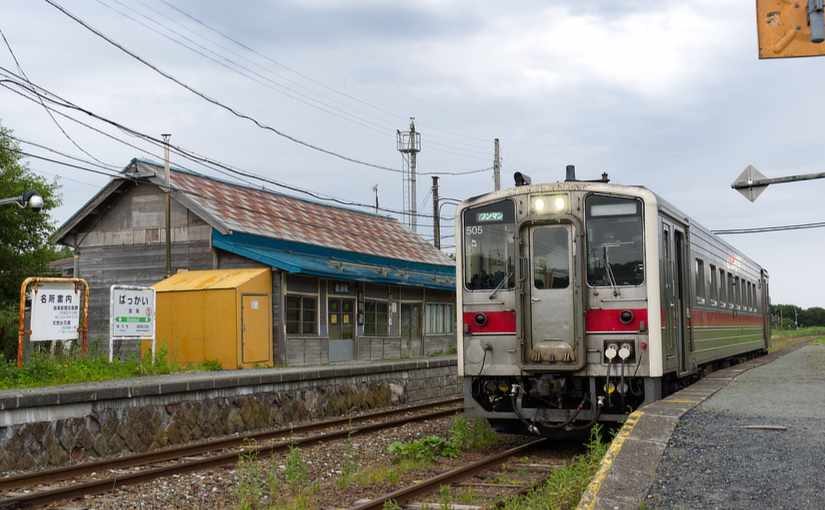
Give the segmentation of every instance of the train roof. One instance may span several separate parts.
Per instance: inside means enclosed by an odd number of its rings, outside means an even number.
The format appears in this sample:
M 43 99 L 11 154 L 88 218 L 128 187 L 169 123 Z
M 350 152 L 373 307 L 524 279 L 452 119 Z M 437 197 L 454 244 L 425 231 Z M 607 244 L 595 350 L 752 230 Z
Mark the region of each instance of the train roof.
M 717 235 L 657 193 L 644 186 L 636 185 L 613 184 L 600 181 L 557 181 L 557 182 L 533 184 L 509 188 L 494 192 L 471 197 L 462 202 L 459 208 L 459 212 L 465 208 L 475 205 L 515 196 L 533 193 L 542 193 L 558 191 L 579 191 L 627 195 L 643 198 L 648 204 L 655 204 L 658 209 L 713 238 L 717 242 L 736 254 L 737 256 L 755 266 L 767 274 L 767 270 L 740 250 Z

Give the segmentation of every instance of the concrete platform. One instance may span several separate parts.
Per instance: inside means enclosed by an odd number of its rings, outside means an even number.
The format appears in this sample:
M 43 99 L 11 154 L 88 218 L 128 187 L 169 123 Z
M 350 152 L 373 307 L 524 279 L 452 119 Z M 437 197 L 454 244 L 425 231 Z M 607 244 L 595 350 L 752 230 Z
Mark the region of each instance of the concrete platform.
M 822 463 L 825 458 L 825 346 L 812 345 L 766 356 L 716 372 L 683 390 L 634 412 L 609 449 L 600 469 L 581 500 L 578 509 L 641 509 L 822 508 L 822 495 L 825 491 L 825 477 L 822 473 Z

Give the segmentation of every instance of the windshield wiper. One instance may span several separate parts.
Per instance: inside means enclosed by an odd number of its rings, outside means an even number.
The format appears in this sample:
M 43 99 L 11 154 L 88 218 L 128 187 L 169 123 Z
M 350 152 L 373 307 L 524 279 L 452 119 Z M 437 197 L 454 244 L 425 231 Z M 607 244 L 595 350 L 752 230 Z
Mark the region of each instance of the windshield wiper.
M 511 276 L 511 272 L 508 271 L 504 276 L 502 279 L 492 291 L 489 295 L 488 298 L 490 300 L 494 299 L 497 293 L 505 284 L 505 283 L 509 281 L 509 277 Z
M 619 294 L 615 277 L 609 260 L 608 249 L 607 244 L 603 245 L 604 255 L 604 259 L 606 271 L 607 276 L 613 292 L 614 297 L 617 297 Z

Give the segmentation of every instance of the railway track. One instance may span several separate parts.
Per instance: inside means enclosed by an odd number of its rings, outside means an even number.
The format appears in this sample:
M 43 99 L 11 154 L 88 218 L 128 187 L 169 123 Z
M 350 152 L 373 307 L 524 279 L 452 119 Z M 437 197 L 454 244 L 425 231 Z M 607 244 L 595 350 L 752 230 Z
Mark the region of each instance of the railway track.
M 415 510 L 446 508 L 462 510 L 478 510 L 492 508 L 504 508 L 508 499 L 526 494 L 542 484 L 553 470 L 564 465 L 556 459 L 550 461 L 538 450 L 549 441 L 545 438 L 540 438 L 492 455 L 385 494 L 370 500 L 357 502 L 350 510 L 381 510 L 391 503 L 406 509 Z
M 236 463 L 244 453 L 252 452 L 262 457 L 285 451 L 292 447 L 316 444 L 400 426 L 405 424 L 435 419 L 460 413 L 463 407 L 452 405 L 462 401 L 459 397 L 348 417 L 336 418 L 289 427 L 245 434 L 111 459 L 91 462 L 10 477 L 0 478 L 0 509 L 29 508 L 115 490 L 124 486 L 138 484 L 178 474 L 211 469 Z M 109 472 L 116 470 L 115 475 L 84 477 Z M 56 486 L 43 486 L 54 482 L 61 482 Z M 258 446 L 256 442 L 274 442 Z M 400 413 L 413 413 L 400 417 Z

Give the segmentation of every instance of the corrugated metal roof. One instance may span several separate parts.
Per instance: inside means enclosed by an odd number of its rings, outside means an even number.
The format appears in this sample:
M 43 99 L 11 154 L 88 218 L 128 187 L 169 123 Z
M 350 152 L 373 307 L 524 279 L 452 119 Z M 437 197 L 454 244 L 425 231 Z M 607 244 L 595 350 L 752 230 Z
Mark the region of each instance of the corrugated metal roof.
M 192 172 L 173 168 L 171 175 L 173 187 L 186 191 L 185 195 L 202 209 L 216 218 L 231 231 L 240 232 L 390 258 L 432 264 L 453 266 L 455 262 L 416 234 L 408 230 L 396 219 L 346 208 L 322 204 L 270 191 L 233 184 Z M 140 165 L 151 166 L 160 171 L 160 166 L 152 162 L 139 161 Z
M 153 285 L 157 292 L 180 291 L 230 289 L 236 288 L 256 277 L 270 270 L 269 268 L 254 268 L 252 269 L 233 269 L 219 270 L 185 271 L 177 273 Z

